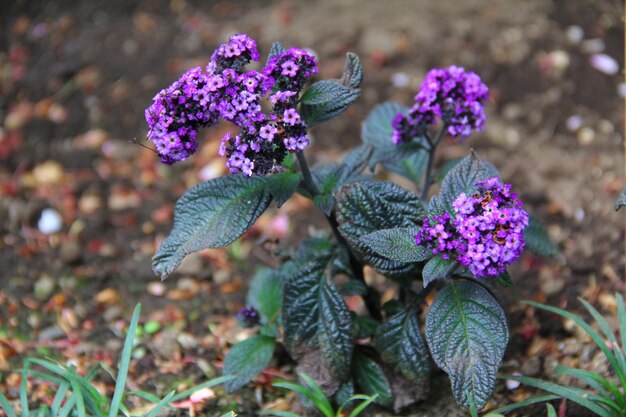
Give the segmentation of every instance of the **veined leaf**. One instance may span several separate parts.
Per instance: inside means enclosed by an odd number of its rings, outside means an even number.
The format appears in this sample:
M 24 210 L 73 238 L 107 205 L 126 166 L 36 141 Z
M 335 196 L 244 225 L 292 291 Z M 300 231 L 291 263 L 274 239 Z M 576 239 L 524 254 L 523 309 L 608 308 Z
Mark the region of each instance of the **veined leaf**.
M 291 197 L 298 187 L 302 179 L 302 174 L 295 172 L 289 172 L 285 171 L 271 175 L 268 179 L 267 182 L 268 189 L 272 196 L 276 201 L 276 203 L 279 208 Z
M 177 202 L 174 215 L 174 228 L 162 244 L 153 260 L 153 269 L 165 279 L 180 263 L 187 254 L 207 248 L 216 248 L 228 245 L 245 233 L 268 207 L 271 197 L 266 185 L 267 179 L 263 177 L 246 177 L 242 175 L 229 175 L 202 183 L 188 190 Z
M 430 373 L 430 355 L 420 332 L 419 319 L 415 308 L 405 308 L 389 318 L 386 322 L 379 326 L 374 338 L 373 343 L 380 354 L 383 361 L 392 366 L 406 378 L 416 383 L 422 382 Z
M 382 229 L 365 235 L 359 241 L 369 249 L 377 254 L 398 262 L 419 262 L 427 260 L 432 254 L 420 246 L 416 246 L 415 241 L 415 235 L 419 233 L 420 227 L 410 227 L 404 228 Z
M 276 270 L 268 268 L 261 268 L 254 276 L 251 282 L 247 297 L 247 304 L 255 308 L 260 313 L 263 323 L 271 323 L 277 320 L 281 310 L 283 294 L 283 282 L 284 278 L 280 272 Z
M 346 86 L 335 80 L 323 80 L 312 84 L 310 88 L 303 93 L 300 99 L 301 104 L 300 113 L 308 126 L 312 127 L 335 117 L 344 112 L 360 95 L 360 89 L 356 89 Z
M 552 257 L 559 254 L 559 250 L 550 239 L 546 230 L 539 219 L 534 216 L 529 216 L 529 225 L 524 230 L 524 240 L 529 250 L 538 255 L 548 257 Z
M 354 365 L 353 370 L 356 383 L 360 389 L 359 391 L 367 395 L 372 395 L 379 394 L 375 402 L 387 406 L 392 405 L 393 396 L 390 384 L 380 366 L 372 359 L 357 351 L 354 356 Z
M 423 282 L 424 287 L 426 287 L 431 283 L 437 280 L 441 280 L 446 278 L 453 272 L 457 265 L 453 259 L 444 259 L 438 255 L 431 258 L 426 264 L 422 270 Z
M 496 374 L 502 360 L 508 341 L 508 328 L 505 314 L 501 306 L 491 294 L 478 284 L 469 281 L 457 282 L 451 281 L 436 296 L 426 318 L 426 339 L 435 363 L 449 375 L 455 400 L 462 406 L 469 407 L 469 402 L 466 393 L 470 392 L 479 410 L 486 404 L 494 387 Z
M 344 71 L 340 82 L 344 85 L 352 89 L 357 89 L 360 87 L 363 77 L 363 70 L 358 55 L 349 51 L 346 55 L 346 58 L 344 66 Z
M 223 384 L 229 392 L 236 391 L 252 380 L 268 366 L 272 358 L 275 346 L 275 339 L 267 336 L 258 335 L 245 340 L 233 346 L 225 357 L 223 373 L 226 377 L 232 375 L 236 377 L 228 380 Z

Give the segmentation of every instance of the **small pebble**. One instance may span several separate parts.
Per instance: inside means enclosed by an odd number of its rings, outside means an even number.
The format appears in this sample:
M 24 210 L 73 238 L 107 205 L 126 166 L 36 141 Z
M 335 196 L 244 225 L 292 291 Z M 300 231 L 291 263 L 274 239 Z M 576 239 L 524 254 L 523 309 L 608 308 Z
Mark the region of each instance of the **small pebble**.
M 580 116 L 576 115 L 572 115 L 566 119 L 566 126 L 569 131 L 575 131 L 577 130 L 581 127 L 582 123 L 582 119 Z
M 574 25 L 569 27 L 568 27 L 566 31 L 566 36 L 569 42 L 573 44 L 577 44 L 581 42 L 584 36 L 584 31 L 580 26 Z
M 619 65 L 617 61 L 613 58 L 605 54 L 595 54 L 590 57 L 590 63 L 592 67 L 601 72 L 608 75 L 616 75 L 619 71 Z
M 50 275 L 44 274 L 35 282 L 34 287 L 34 294 L 37 299 L 42 300 L 47 299 L 52 292 L 55 285 L 55 281 Z
M 506 385 L 507 389 L 511 390 L 515 390 L 520 387 L 521 383 L 517 381 L 513 380 L 506 380 Z M 521 375 L 518 373 L 513 373 L 513 375 Z
M 391 80 L 392 83 L 395 87 L 400 88 L 405 88 L 409 86 L 410 80 L 409 76 L 405 73 L 403 72 L 397 72 L 392 75 Z
M 592 54 L 595 53 L 599 53 L 605 50 L 605 44 L 603 40 L 601 39 L 595 38 L 597 39 L 589 39 L 582 42 L 581 48 L 584 53 Z
M 42 211 L 41 216 L 38 222 L 38 227 L 41 232 L 45 234 L 50 234 L 55 233 L 60 231 L 62 227 L 62 219 L 60 214 L 55 210 L 51 208 L 47 208 Z
M 583 127 L 578 131 L 577 138 L 580 144 L 583 145 L 588 145 L 592 143 L 595 137 L 595 133 L 594 130 L 588 127 Z
M 618 93 L 621 97 L 626 98 L 626 83 L 620 83 L 618 86 Z

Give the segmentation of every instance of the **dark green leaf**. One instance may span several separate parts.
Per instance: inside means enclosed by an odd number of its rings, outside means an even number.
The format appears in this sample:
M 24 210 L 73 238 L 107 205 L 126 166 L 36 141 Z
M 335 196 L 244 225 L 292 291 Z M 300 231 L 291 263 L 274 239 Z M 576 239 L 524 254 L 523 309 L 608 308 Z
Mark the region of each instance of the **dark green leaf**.
M 416 383 L 422 382 L 430 372 L 430 355 L 420 332 L 419 319 L 415 308 L 403 308 L 379 327 L 372 343 L 380 353 L 382 361 L 392 366 L 406 378 Z
M 357 339 L 363 339 L 374 335 L 380 324 L 377 320 L 364 316 L 359 316 L 353 315 L 353 321 L 355 330 L 355 334 Z
M 233 375 L 236 377 L 225 382 L 226 389 L 230 392 L 236 391 L 252 380 L 264 370 L 270 363 L 275 347 L 275 338 L 264 336 L 258 336 L 254 336 L 235 345 L 230 349 L 224 360 L 224 367 L 223 371 L 224 375 Z
M 342 77 L 340 81 L 343 85 L 352 89 L 357 89 L 360 87 L 363 77 L 363 72 L 359 57 L 355 53 L 349 52 L 346 54 L 346 58 L 344 66 L 344 71 Z
M 416 272 L 419 268 L 415 263 L 397 262 L 386 256 L 382 256 L 372 252 L 367 246 L 360 242 L 360 238 L 365 235 L 381 229 L 402 228 L 414 227 L 419 225 L 424 215 L 424 211 L 420 202 L 414 194 L 392 183 L 375 181 L 364 181 L 359 183 L 351 184 L 341 187 L 337 194 L 337 217 L 340 233 L 349 243 L 357 254 L 378 271 L 383 274 L 394 277 L 402 277 Z
M 176 205 L 173 230 L 161 245 L 153 260 L 153 268 L 163 278 L 167 277 L 180 263 L 187 254 L 208 248 L 218 248 L 230 244 L 246 232 L 269 205 L 271 198 L 266 186 L 267 179 L 263 177 L 246 177 L 242 175 L 228 175 L 200 184 L 188 190 L 179 200 Z
M 370 250 L 375 253 L 394 261 L 406 263 L 419 262 L 427 260 L 432 254 L 420 246 L 416 246 L 415 241 L 415 235 L 419 233 L 420 227 L 409 227 L 405 228 L 382 229 L 368 234 L 362 237 L 359 241 Z
M 284 297 L 283 319 L 285 338 L 285 345 L 291 356 L 297 359 L 303 354 L 307 346 L 319 346 L 325 359 L 337 378 L 345 379 L 349 372 L 353 346 L 350 314 L 344 301 L 333 282 L 327 276 L 327 269 L 333 259 L 329 256 L 311 260 L 285 282 Z
M 318 194 L 313 199 L 316 207 L 320 209 L 326 216 L 330 216 L 335 205 L 335 197 L 331 194 Z
M 620 196 L 616 202 L 614 207 L 615 211 L 618 211 L 621 207 L 626 206 L 626 189 L 620 193 Z
M 538 255 L 548 257 L 552 257 L 559 254 L 559 250 L 550 239 L 546 230 L 539 219 L 534 216 L 529 216 L 529 225 L 524 230 L 524 239 L 529 250 Z
M 381 368 L 374 360 L 357 351 L 354 356 L 354 362 L 353 371 L 356 384 L 359 388 L 359 392 L 368 395 L 372 395 L 379 394 L 375 402 L 387 406 L 392 405 L 393 396 L 389 382 L 386 377 Z
M 356 279 L 351 279 L 343 284 L 340 288 L 340 293 L 343 295 L 348 296 L 365 295 L 367 292 L 367 287 L 363 282 Z
M 444 259 L 440 256 L 435 256 L 430 259 L 426 264 L 423 269 L 422 273 L 423 279 L 423 284 L 425 288 L 431 283 L 437 280 L 442 280 L 447 278 L 454 270 L 457 265 L 455 261 L 451 259 Z
M 392 141 L 393 130 L 391 124 L 398 113 L 408 114 L 409 108 L 396 103 L 388 102 L 375 107 L 368 115 L 363 125 L 362 136 L 364 142 L 374 147 L 370 162 L 371 168 L 378 163 L 382 163 L 388 169 L 409 179 L 415 183 L 419 182 L 426 168 L 428 159 L 428 153 L 423 139 L 397 146 Z
M 506 287 L 510 287 L 514 284 L 510 275 L 510 274 L 506 271 L 495 277 L 496 282 L 503 287 L 508 288 Z
M 323 80 L 315 83 L 301 96 L 301 106 L 300 111 L 303 118 L 310 127 L 314 126 L 331 119 L 344 112 L 360 95 L 360 90 L 350 88 L 334 80 Z
M 285 51 L 285 49 L 281 43 L 276 41 L 272 44 L 270 51 L 268 55 L 267 61 L 268 61 L 275 56 L 279 55 L 280 54 Z
M 333 282 L 328 279 L 324 279 L 320 285 L 319 306 L 319 331 L 318 336 L 323 355 L 331 367 L 335 376 L 343 380 L 349 376 L 353 346 L 351 316 L 343 299 Z
M 354 382 L 350 379 L 340 385 L 334 396 L 335 403 L 339 404 L 343 404 L 351 398 L 355 394 L 354 389 Z
M 267 181 L 267 185 L 270 193 L 275 200 L 279 208 L 291 197 L 298 187 L 302 179 L 302 175 L 300 173 L 290 172 L 282 172 L 270 176 Z
M 279 271 L 267 268 L 261 268 L 254 276 L 251 282 L 247 297 L 247 305 L 255 308 L 261 315 L 263 323 L 270 323 L 276 321 L 279 315 L 282 304 L 283 292 L 283 282 L 284 278 Z
M 425 331 L 429 348 L 435 363 L 450 376 L 453 393 L 457 402 L 464 407 L 469 407 L 466 391 L 470 392 L 479 409 L 484 407 L 490 396 L 494 386 L 496 373 L 500 365 L 508 340 L 508 328 L 505 314 L 501 306 L 489 292 L 478 284 L 470 281 L 455 282 L 451 281 L 436 296 L 427 315 Z
M 500 176 L 492 165 L 480 160 L 473 151 L 469 155 L 465 157 L 450 170 L 445 177 L 442 183 L 439 197 L 441 204 L 445 208 L 448 213 L 454 215 L 454 210 L 451 203 L 462 193 L 465 193 L 468 197 L 477 192 L 476 182 L 490 178 Z M 433 214 L 441 214 L 439 213 L 430 213 Z

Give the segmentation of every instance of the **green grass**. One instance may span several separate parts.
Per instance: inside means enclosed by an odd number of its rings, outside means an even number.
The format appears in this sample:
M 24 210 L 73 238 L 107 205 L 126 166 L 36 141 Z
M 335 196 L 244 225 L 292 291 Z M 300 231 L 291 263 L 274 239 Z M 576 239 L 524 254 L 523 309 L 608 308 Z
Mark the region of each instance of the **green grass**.
M 501 378 L 514 380 L 542 390 L 552 395 L 534 396 L 523 402 L 500 408 L 495 412 L 502 413 L 512 411 L 534 402 L 546 401 L 556 398 L 561 397 L 578 404 L 601 417 L 621 417 L 626 416 L 626 355 L 624 349 L 626 345 L 626 311 L 623 298 L 620 294 L 616 294 L 617 306 L 617 312 L 620 338 L 618 338 L 604 317 L 591 305 L 583 299 L 579 299 L 585 308 L 591 315 L 601 332 L 597 331 L 579 316 L 559 308 L 533 302 L 527 302 L 532 306 L 558 315 L 571 320 L 587 334 L 599 348 L 606 359 L 617 382 L 608 379 L 591 371 L 571 368 L 560 365 L 555 369 L 556 375 L 567 375 L 577 379 L 584 384 L 587 388 L 579 388 L 568 386 L 563 386 L 556 383 L 535 378 L 513 375 L 502 375 Z
M 20 413 L 13 408 L 4 393 L 0 392 L 0 407 L 8 417 L 98 417 L 139 416 L 128 409 L 125 404 L 128 397 L 136 396 L 155 405 L 141 417 L 154 417 L 166 407 L 171 408 L 170 404 L 186 398 L 198 390 L 220 384 L 232 378 L 228 376 L 216 378 L 179 393 L 172 391 L 162 398 L 144 391 L 126 391 L 126 384 L 141 307 L 139 303 L 134 311 L 123 347 L 117 374 L 102 364 L 95 365 L 83 376 L 78 373 L 76 367 L 65 365 L 49 359 L 25 358 L 21 372 L 22 379 L 19 393 Z M 56 393 L 50 408 L 46 405 L 31 410 L 27 382 L 30 377 L 56 386 Z M 102 394 L 92 384 L 93 379 L 102 369 L 115 379 L 115 387 L 112 399 Z

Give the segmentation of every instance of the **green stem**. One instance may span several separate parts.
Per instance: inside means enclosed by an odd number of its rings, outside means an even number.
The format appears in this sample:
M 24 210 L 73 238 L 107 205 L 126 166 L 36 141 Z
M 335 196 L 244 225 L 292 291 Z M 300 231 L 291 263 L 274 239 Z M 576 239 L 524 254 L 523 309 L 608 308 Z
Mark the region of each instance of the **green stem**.
M 431 141 L 430 137 L 426 133 L 426 138 L 430 146 L 428 150 L 429 153 L 427 167 L 424 183 L 420 196 L 420 200 L 425 200 L 428 194 L 431 184 L 432 178 L 431 180 L 433 170 L 437 147 L 443 138 L 447 128 L 447 126 L 444 122 L 441 129 L 436 136 L 435 140 Z
M 365 283 L 363 271 L 364 266 L 358 259 L 352 251 L 348 243 L 338 230 L 339 226 L 334 212 L 326 216 L 328 222 L 338 243 L 346 248 L 349 256 L 350 267 L 353 273 L 354 278 Z M 297 158 L 303 178 L 302 184 L 304 189 L 314 197 L 321 194 L 311 174 L 306 158 L 302 152 L 296 152 Z M 379 294 L 372 288 L 366 285 L 367 293 L 364 297 L 365 304 L 371 316 L 379 321 L 382 318 L 379 307 Z

